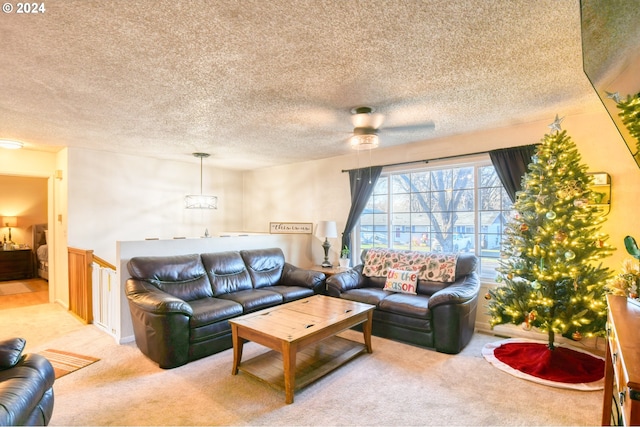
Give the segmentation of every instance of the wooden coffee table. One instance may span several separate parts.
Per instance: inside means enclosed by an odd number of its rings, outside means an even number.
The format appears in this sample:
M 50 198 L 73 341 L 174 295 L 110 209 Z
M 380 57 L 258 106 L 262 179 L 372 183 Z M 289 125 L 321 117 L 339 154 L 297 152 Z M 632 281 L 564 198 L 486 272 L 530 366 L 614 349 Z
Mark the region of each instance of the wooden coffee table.
M 232 333 L 234 356 L 232 374 L 236 375 L 239 369 L 285 391 L 285 403 L 293 403 L 295 390 L 305 386 L 364 352 L 372 353 L 371 334 L 373 305 L 319 295 L 311 297 L 241 316 L 230 320 Z M 273 350 L 241 363 L 244 340 L 253 341 Z M 337 333 L 363 323 L 364 344 L 336 336 Z

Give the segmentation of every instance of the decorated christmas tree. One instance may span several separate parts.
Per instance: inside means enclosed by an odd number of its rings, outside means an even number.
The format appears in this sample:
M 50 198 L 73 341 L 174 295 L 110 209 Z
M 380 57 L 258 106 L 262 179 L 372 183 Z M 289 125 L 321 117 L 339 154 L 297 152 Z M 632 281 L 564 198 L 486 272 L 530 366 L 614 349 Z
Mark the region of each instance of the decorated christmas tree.
M 542 139 L 522 181 L 522 191 L 518 193 L 514 208 L 517 213 L 508 223 L 497 277 L 501 285 L 487 294 L 492 326 L 508 323 L 522 325 L 526 330 L 535 328 L 548 334 L 548 348 L 553 351 L 556 333 L 575 340 L 604 334 L 607 312 L 604 285 L 611 272 L 597 261 L 610 255 L 612 249 L 606 241 L 608 236 L 599 232 L 604 218 L 592 203 L 595 197 L 590 190 L 591 176 L 587 174 L 585 165 L 580 164 L 581 157 L 570 137 L 560 127 L 558 116 L 551 126 L 552 131 Z
M 621 99 L 619 93 L 607 93 L 608 97 L 615 101 L 619 110 L 618 115 L 628 130 L 630 134 L 635 140 L 635 151 L 632 150 L 632 156 L 640 158 L 640 93 L 633 95 L 628 95 L 626 99 Z

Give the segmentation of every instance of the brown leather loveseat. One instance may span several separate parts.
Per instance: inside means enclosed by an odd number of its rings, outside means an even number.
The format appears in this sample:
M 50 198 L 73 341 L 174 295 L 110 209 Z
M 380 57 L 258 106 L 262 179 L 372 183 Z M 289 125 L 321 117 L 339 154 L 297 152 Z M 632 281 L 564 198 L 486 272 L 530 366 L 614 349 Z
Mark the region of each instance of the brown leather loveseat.
M 131 313 L 136 344 L 145 355 L 159 364 L 160 368 L 173 368 L 232 347 L 229 319 L 245 314 L 323 292 L 326 278 L 323 273 L 302 269 L 285 262 L 283 251 L 278 248 L 172 256 L 134 257 L 127 263 L 131 277 L 126 284 L 126 293 Z
M 326 282 L 329 295 L 374 305 L 372 334 L 452 354 L 458 353 L 469 343 L 474 331 L 480 284 L 476 271 L 477 259 L 475 255 L 467 253 L 448 254 L 384 249 L 372 249 L 363 252 L 362 259 L 363 263 L 350 270 L 329 277 Z M 401 287 L 391 290 L 384 290 L 390 270 L 415 272 L 418 276 L 415 285 L 407 284 L 406 288 L 413 293 L 398 291 Z

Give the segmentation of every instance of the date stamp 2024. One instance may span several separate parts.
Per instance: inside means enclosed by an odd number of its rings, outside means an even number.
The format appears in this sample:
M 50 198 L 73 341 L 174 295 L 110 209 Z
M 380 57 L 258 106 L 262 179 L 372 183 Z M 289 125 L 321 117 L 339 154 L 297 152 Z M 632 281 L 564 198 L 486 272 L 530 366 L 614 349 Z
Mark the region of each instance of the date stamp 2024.
M 2 4 L 2 11 L 7 14 L 15 13 L 16 14 L 44 14 L 46 11 L 45 2 L 16 2 L 15 4 L 10 2 L 6 2 Z

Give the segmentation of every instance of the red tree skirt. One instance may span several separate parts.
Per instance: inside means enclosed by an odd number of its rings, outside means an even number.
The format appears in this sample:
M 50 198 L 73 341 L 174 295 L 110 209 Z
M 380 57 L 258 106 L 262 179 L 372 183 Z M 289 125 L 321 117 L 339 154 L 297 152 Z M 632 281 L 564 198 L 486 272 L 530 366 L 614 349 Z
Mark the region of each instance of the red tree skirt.
M 583 390 L 598 390 L 603 388 L 604 362 L 602 358 L 581 350 L 558 347 L 552 351 L 548 349 L 547 344 L 543 342 L 523 339 L 509 339 L 485 345 L 482 351 L 484 358 L 503 371 L 524 379 L 556 387 Z

